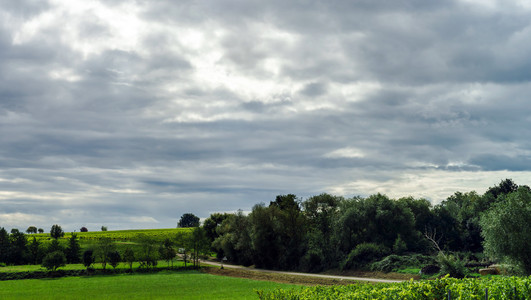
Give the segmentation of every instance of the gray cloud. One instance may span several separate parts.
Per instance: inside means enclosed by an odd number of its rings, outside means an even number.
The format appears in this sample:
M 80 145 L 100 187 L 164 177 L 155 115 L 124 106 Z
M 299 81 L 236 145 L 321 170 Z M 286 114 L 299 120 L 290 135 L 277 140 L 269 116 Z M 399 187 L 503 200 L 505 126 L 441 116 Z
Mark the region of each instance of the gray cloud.
M 279 1 L 218 1 L 202 2 L 102 1 L 95 4 L 36 4 L 30 1 L 0 2 L 0 32 L 0 226 L 25 228 L 31 221 L 44 228 L 60 222 L 69 230 L 107 225 L 112 229 L 173 227 L 182 213 L 193 212 L 202 217 L 216 211 L 250 210 L 255 203 L 271 201 L 277 194 L 294 193 L 304 198 L 324 191 L 349 196 L 383 192 L 395 197 L 412 195 L 440 201 L 456 190 L 483 190 L 507 177 L 524 178 L 531 170 L 528 96 L 530 92 L 529 25 L 531 10 L 511 3 L 495 8 L 459 1 L 378 1 L 291 2 Z

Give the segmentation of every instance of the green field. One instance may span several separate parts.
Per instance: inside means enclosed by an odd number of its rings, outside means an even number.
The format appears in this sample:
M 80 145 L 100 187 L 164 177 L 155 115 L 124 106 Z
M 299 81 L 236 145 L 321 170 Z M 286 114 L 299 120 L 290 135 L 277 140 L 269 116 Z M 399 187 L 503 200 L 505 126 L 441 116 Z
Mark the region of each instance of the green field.
M 167 238 L 173 239 L 177 234 L 190 233 L 193 228 L 171 228 L 167 229 L 151 229 L 129 230 L 107 231 L 81 232 L 75 232 L 81 243 L 85 242 L 96 241 L 102 237 L 106 237 L 116 241 L 134 241 L 139 234 L 144 234 L 158 241 L 161 241 Z M 40 241 L 52 239 L 48 233 L 43 233 L 41 234 L 28 234 L 27 236 L 28 240 L 32 240 L 34 236 Z M 65 232 L 65 235 L 59 240 L 66 240 L 71 237 L 71 232 Z
M 219 276 L 201 273 L 197 271 L 184 271 L 180 272 L 162 272 L 154 274 L 128 274 L 112 276 L 71 277 L 56 279 L 39 279 L 4 281 L 0 282 L 0 299 L 37 299 L 41 300 L 48 299 L 258 299 L 255 290 L 289 289 L 298 286 L 270 282 Z

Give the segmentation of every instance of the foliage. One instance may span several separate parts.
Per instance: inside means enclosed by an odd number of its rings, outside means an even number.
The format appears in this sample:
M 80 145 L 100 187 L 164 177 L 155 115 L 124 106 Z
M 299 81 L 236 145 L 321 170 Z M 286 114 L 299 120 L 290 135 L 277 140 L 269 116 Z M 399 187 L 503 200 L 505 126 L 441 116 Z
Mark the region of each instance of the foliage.
M 33 234 L 31 233 L 36 234 L 37 232 L 37 227 L 33 226 L 29 226 L 26 231 L 29 234 Z
M 101 231 L 108 231 L 108 228 L 105 226 L 101 226 Z
M 81 227 L 80 230 L 80 232 L 88 232 L 88 229 L 85 227 Z
M 84 266 L 88 269 L 94 262 L 94 252 L 92 249 L 88 249 L 83 252 L 83 254 L 82 261 Z
M 65 255 L 68 263 L 79 263 L 80 261 L 80 256 L 81 248 L 76 234 L 72 234 L 68 241 L 68 245 L 65 250 Z
M 357 245 L 355 249 L 351 251 L 345 260 L 341 265 L 341 269 L 351 269 L 362 268 L 371 262 L 375 261 L 384 257 L 389 254 L 389 250 L 385 246 L 372 243 L 364 243 Z
M 125 263 L 126 262 L 129 266 L 130 271 L 132 271 L 132 266 L 133 264 L 136 260 L 134 252 L 130 247 L 129 247 L 124 250 L 123 257 L 122 257 Z
M 115 250 L 108 253 L 109 264 L 114 268 L 112 269 L 116 269 L 117 266 L 121 260 L 122 259 L 118 251 Z
M 420 267 L 426 265 L 434 264 L 437 262 L 433 256 L 428 256 L 420 254 L 405 255 L 401 255 L 391 254 L 378 261 L 373 262 L 370 266 L 370 270 L 377 271 L 388 272 L 397 271 L 401 269 L 416 267 Z
M 106 265 L 110 260 L 110 254 L 115 251 L 115 247 L 111 239 L 109 238 L 101 238 L 98 242 L 96 250 L 96 253 L 103 268 L 105 271 Z
M 137 259 L 141 264 L 141 267 L 148 269 L 153 268 L 157 265 L 158 255 L 156 245 L 156 241 L 151 237 L 147 235 L 142 234 L 137 237 L 137 239 L 140 244 L 141 248 L 139 253 Z
M 61 251 L 56 251 L 48 254 L 44 257 L 42 262 L 42 266 L 49 270 L 55 271 L 57 268 L 62 267 L 66 265 L 66 258 L 63 252 Z
M 50 232 L 50 236 L 55 239 L 57 239 L 64 236 L 64 232 L 60 226 L 56 224 L 54 225 L 52 225 Z
M 348 299 L 382 299 L 386 300 L 397 299 L 408 299 L 412 300 L 423 299 L 429 300 L 434 299 L 446 299 L 449 291 L 454 299 L 485 299 L 485 289 L 488 289 L 489 299 L 531 299 L 531 277 L 520 278 L 516 277 L 501 277 L 482 279 L 458 279 L 447 277 L 440 279 L 425 281 L 410 281 L 393 284 L 359 284 L 344 286 L 321 286 L 307 287 L 299 289 L 279 289 L 272 291 L 257 291 L 259 298 L 263 300 L 276 299 L 294 300 L 323 299 L 335 299 L 339 300 Z
M 502 195 L 500 201 L 494 205 L 482 216 L 481 220 L 482 234 L 485 239 L 485 250 L 491 257 L 505 260 L 516 265 L 526 274 L 531 274 L 531 257 L 530 253 L 531 245 L 531 213 L 531 191 L 525 187 L 520 187 L 518 190 L 507 195 Z
M 441 269 L 440 272 L 443 274 L 447 274 L 451 277 L 456 278 L 464 278 L 468 274 L 468 270 L 465 266 L 466 262 L 458 257 L 454 255 L 450 254 L 446 255 L 444 253 L 440 252 L 437 257 L 438 263 Z
M 32 241 L 30 242 L 28 246 L 29 262 L 35 264 L 40 264 L 42 260 L 43 256 L 43 251 L 42 251 L 40 242 L 38 241 L 36 237 L 33 237 Z
M 169 238 L 164 240 L 164 242 L 160 245 L 159 249 L 159 253 L 161 258 L 167 261 L 169 267 L 171 261 L 173 267 L 173 260 L 175 257 L 177 253 L 173 246 L 173 243 Z
M 200 218 L 191 213 L 186 213 L 182 215 L 178 223 L 178 227 L 182 228 L 195 227 L 199 227 L 200 223 Z

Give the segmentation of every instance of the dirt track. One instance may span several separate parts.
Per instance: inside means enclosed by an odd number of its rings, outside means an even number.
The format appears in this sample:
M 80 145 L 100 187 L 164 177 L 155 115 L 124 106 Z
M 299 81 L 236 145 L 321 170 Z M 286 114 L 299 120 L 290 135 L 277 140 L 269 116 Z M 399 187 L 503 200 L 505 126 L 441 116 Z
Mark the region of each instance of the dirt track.
M 405 281 L 405 279 L 386 279 L 349 276 L 305 273 L 267 270 L 261 269 L 249 268 L 241 266 L 227 264 L 223 264 L 224 269 L 220 269 L 214 268 L 206 272 L 210 273 L 220 275 L 267 280 L 282 282 L 305 284 L 350 284 L 356 282 L 385 283 L 393 283 Z M 203 265 L 221 266 L 220 263 L 208 261 L 202 261 Z

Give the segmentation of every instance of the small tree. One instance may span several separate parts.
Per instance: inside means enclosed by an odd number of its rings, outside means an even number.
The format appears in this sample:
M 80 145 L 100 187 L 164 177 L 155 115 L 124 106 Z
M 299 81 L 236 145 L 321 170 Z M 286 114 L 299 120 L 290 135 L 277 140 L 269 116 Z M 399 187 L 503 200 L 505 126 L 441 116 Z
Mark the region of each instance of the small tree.
M 109 229 L 105 226 L 101 226 L 101 231 L 106 231 Z
M 43 232 L 44 234 L 44 229 L 40 228 L 39 227 L 38 232 L 42 234 Z
M 171 261 L 171 265 L 173 268 L 173 259 L 175 258 L 176 254 L 176 250 L 174 249 L 172 241 L 170 239 L 166 238 L 162 244 L 159 249 L 159 253 L 161 258 L 167 261 L 169 267 Z
M 109 264 L 113 267 L 114 271 L 117 265 L 118 265 L 121 260 L 121 257 L 118 251 L 114 250 L 114 251 L 109 252 L 108 256 L 109 258 Z
M 80 254 L 81 248 L 76 234 L 72 233 L 72 234 L 69 240 L 67 248 L 66 247 L 65 252 L 66 258 L 68 263 L 79 263 L 80 261 Z
M 37 233 L 37 227 L 33 226 L 29 226 L 26 231 L 28 234 Z
M 115 251 L 115 247 L 111 239 L 107 237 L 104 237 L 99 240 L 97 247 L 97 253 L 99 258 L 102 265 L 103 270 L 107 269 L 106 268 L 106 264 L 109 262 L 110 258 L 109 256 L 111 252 Z
M 123 254 L 123 259 L 129 266 L 131 273 L 132 271 L 132 266 L 135 261 L 136 261 L 134 252 L 130 247 L 126 248 Z
M 64 248 L 63 247 L 57 239 L 53 239 L 50 244 L 49 244 L 47 249 L 47 253 L 50 253 L 58 251 L 64 252 Z
M 28 252 L 30 256 L 30 261 L 34 264 L 38 264 L 42 262 L 42 251 L 40 245 L 40 243 L 34 236 L 32 240 L 29 244 L 28 247 Z
M 88 249 L 84 251 L 83 256 L 83 265 L 88 269 L 94 262 L 94 256 L 93 251 L 92 249 Z
M 88 229 L 85 227 L 81 227 L 80 230 L 80 232 L 88 232 Z
M 55 271 L 57 268 L 62 267 L 66 265 L 66 259 L 64 253 L 61 251 L 56 251 L 46 255 L 43 260 L 42 265 L 44 267 L 48 270 Z
M 140 250 L 138 260 L 141 266 L 147 268 L 154 267 L 157 265 L 158 255 L 156 246 L 156 242 L 148 236 L 141 233 L 137 238 L 140 244 Z
M 200 223 L 200 218 L 191 213 L 186 213 L 182 215 L 181 218 L 178 223 L 178 227 L 184 228 L 189 227 L 199 227 Z
M 61 227 L 61 226 L 60 226 L 56 224 L 52 226 L 50 231 L 50 235 L 52 238 L 57 239 L 64 236 L 64 232 Z

